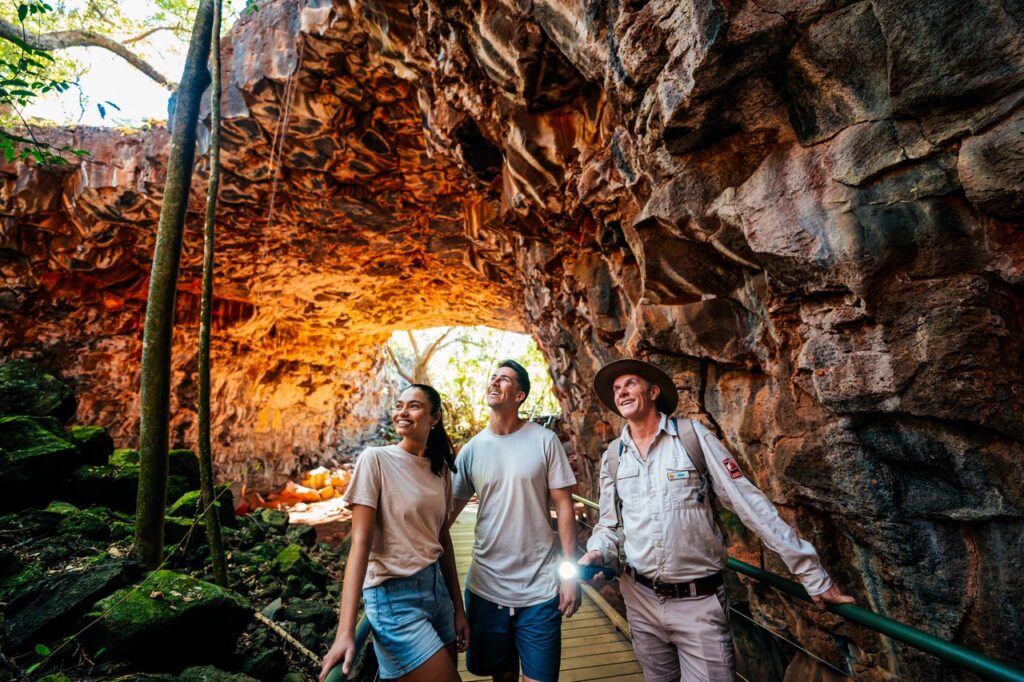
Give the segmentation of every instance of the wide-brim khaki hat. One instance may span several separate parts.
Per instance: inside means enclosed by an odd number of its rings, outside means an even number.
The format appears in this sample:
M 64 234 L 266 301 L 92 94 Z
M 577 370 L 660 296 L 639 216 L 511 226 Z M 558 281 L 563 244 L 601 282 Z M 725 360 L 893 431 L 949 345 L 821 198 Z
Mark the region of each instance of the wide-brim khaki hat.
M 670 415 L 674 412 L 678 404 L 678 393 L 673 381 L 665 372 L 653 364 L 638 359 L 621 359 L 607 363 L 597 373 L 594 379 L 594 389 L 603 404 L 615 413 L 620 414 L 614 400 L 613 384 L 618 377 L 625 374 L 635 374 L 657 385 L 661 390 L 656 402 L 658 410 Z

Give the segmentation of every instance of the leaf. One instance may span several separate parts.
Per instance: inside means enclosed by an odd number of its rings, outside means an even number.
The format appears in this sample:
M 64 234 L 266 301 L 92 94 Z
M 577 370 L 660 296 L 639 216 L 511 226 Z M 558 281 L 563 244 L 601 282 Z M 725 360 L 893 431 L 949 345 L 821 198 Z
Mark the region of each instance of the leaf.
M 33 672 L 41 665 L 41 661 L 33 664 L 24 670 L 25 677 L 27 677 Z
M 102 103 L 97 103 L 97 107 L 101 118 L 105 119 L 106 114 L 106 110 Z
M 48 656 L 51 654 L 51 650 L 45 645 L 40 643 L 37 643 L 34 648 L 36 653 L 41 656 Z
M 29 7 L 22 3 L 20 3 L 17 10 L 19 22 L 23 22 L 29 11 Z
M 104 103 L 118 111 L 121 111 L 120 107 L 112 101 L 106 100 L 105 99 Z

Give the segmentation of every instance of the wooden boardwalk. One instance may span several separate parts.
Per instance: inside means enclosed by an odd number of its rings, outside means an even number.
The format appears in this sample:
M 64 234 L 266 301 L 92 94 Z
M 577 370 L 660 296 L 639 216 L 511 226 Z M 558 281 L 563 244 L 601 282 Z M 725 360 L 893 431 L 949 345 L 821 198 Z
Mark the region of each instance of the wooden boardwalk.
M 562 656 L 560 680 L 568 682 L 591 680 L 644 680 L 630 641 L 588 596 L 584 594 L 580 609 L 572 618 L 562 620 Z M 460 578 L 463 582 L 471 560 L 476 512 L 476 504 L 470 504 L 452 527 L 451 533 Z M 473 675 L 466 670 L 464 653 L 459 658 L 459 669 L 463 680 L 490 680 Z

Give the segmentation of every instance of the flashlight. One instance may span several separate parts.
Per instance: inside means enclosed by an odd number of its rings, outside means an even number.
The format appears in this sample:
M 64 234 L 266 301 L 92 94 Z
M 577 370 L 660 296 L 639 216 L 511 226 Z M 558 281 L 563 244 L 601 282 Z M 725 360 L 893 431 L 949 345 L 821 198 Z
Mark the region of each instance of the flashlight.
M 564 561 L 558 566 L 559 577 L 565 580 L 572 579 L 579 579 L 585 581 L 590 581 L 599 573 L 603 575 L 606 580 L 613 580 L 616 576 L 615 571 L 609 567 L 593 565 L 582 565 L 574 562 Z

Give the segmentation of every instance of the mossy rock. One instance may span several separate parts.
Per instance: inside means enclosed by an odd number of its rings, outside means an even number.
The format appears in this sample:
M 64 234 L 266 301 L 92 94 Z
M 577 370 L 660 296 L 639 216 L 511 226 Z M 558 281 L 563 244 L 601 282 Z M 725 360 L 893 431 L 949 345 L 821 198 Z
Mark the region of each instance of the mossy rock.
M 232 526 L 236 525 L 232 493 L 229 485 L 215 486 L 216 504 L 220 521 L 223 526 Z M 200 508 L 201 490 L 192 490 L 179 497 L 168 509 L 168 515 L 184 517 L 193 517 Z
M 112 466 L 124 468 L 138 468 L 140 461 L 140 454 L 137 450 L 126 448 L 118 448 L 111 452 L 106 463 Z
M 257 679 L 243 673 L 229 673 L 212 666 L 204 666 L 200 667 L 192 667 L 184 670 L 178 678 L 178 682 L 260 682 Z
M 315 600 L 293 599 L 276 614 L 275 620 L 288 621 L 300 624 L 312 623 L 320 632 L 328 630 L 338 622 L 338 612 L 334 607 L 325 603 L 321 600 Z
M 80 467 L 71 474 L 64 495 L 71 502 L 83 506 L 96 505 L 127 513 L 135 513 L 138 487 L 139 467 L 128 464 L 109 464 L 100 466 L 88 465 Z M 168 479 L 167 499 L 176 500 L 188 490 L 188 482 L 181 476 L 171 475 Z M 134 452 L 127 450 L 117 450 L 111 458 L 112 462 L 121 453 Z
M 194 519 L 165 515 L 164 539 L 165 545 L 172 546 L 178 545 L 188 536 L 187 545 L 181 549 L 187 552 L 207 542 L 205 530 L 203 523 L 194 523 Z
M 45 676 L 41 678 L 39 678 L 38 682 L 73 682 L 72 678 L 63 673 L 54 673 Z
M 307 524 L 291 525 L 287 531 L 286 536 L 290 542 L 300 544 L 308 548 L 315 547 L 317 535 L 315 527 Z
M 153 572 L 138 588 L 125 588 L 96 603 L 93 609 L 107 614 L 96 624 L 95 645 L 107 647 L 107 656 L 135 661 L 150 670 L 177 670 L 189 664 L 216 664 L 230 659 L 236 642 L 252 617 L 252 609 L 249 602 L 236 593 L 213 584 L 167 570 Z
M 0 582 L 0 601 L 8 601 L 13 597 L 24 592 L 26 587 L 45 577 L 44 568 L 42 562 L 34 562 L 26 564 L 19 559 L 15 566 Z
M 324 568 L 309 559 L 304 553 L 300 545 L 296 544 L 290 544 L 279 552 L 273 561 L 273 571 L 286 579 L 286 585 L 298 583 L 302 585 L 309 584 L 320 590 L 327 586 L 328 576 Z
M 81 570 L 48 576 L 27 587 L 7 607 L 4 628 L 5 650 L 16 652 L 29 648 L 37 642 L 74 631 L 78 621 L 96 601 L 136 579 L 143 567 L 135 561 L 111 558 L 101 554 L 98 559 Z
M 258 650 L 254 653 L 247 652 L 240 666 L 240 671 L 263 682 L 279 682 L 287 672 L 287 659 L 280 647 L 272 646 Z
M 65 423 L 73 416 L 76 409 L 76 401 L 73 393 L 67 385 L 29 361 L 18 359 L 11 359 L 0 366 L 0 416 L 11 415 L 38 416 L 52 416 Z
M 139 476 L 137 467 L 127 467 L 112 465 L 87 465 L 79 468 L 71 475 L 65 496 L 74 503 L 84 507 L 92 505 L 104 506 L 114 510 L 130 513 L 135 511 Z
M 54 432 L 44 420 L 25 416 L 0 417 L 0 505 L 7 509 L 20 509 L 27 506 L 45 504 L 51 499 L 56 488 L 55 483 L 62 480 L 80 464 L 80 455 L 76 445 Z
M 102 507 L 94 507 L 83 510 L 79 510 L 66 514 L 57 527 L 59 533 L 66 536 L 77 537 L 88 540 L 109 540 L 111 535 L 112 517 L 109 511 Z
M 256 513 L 256 517 L 264 526 L 268 533 L 285 534 L 287 530 L 289 522 L 289 517 L 287 512 L 273 509 L 263 508 Z
M 102 465 L 108 463 L 110 457 L 114 450 L 114 442 L 106 429 L 98 426 L 73 426 L 68 429 L 68 436 L 75 443 L 82 454 L 82 460 L 84 464 Z
M 80 508 L 68 502 L 60 501 L 52 501 L 43 511 L 43 513 L 53 515 L 59 519 L 63 519 L 69 515 L 77 513 L 81 511 Z
M 195 454 L 190 449 L 171 449 L 168 453 L 168 467 L 169 475 L 182 477 L 189 484 L 187 490 L 199 489 L 200 485 L 200 480 L 199 461 Z

